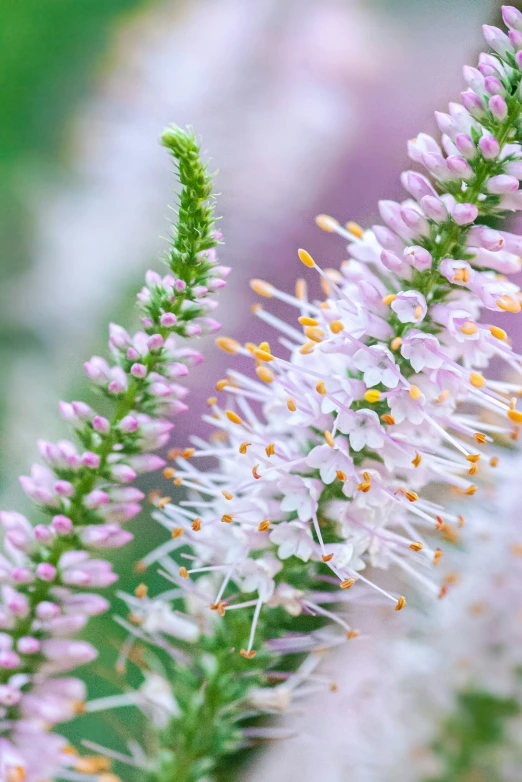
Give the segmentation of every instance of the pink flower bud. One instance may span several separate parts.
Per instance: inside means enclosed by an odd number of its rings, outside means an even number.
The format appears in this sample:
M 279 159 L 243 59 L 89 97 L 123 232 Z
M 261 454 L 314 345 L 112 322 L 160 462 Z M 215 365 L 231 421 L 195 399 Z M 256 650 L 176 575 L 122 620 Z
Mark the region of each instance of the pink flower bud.
M 142 455 L 131 456 L 128 460 L 129 463 L 138 474 L 159 470 L 164 467 L 166 463 L 164 459 L 154 454 L 140 454 Z
M 190 337 L 193 336 L 197 336 L 201 334 L 202 330 L 201 326 L 195 323 L 190 323 L 186 326 L 185 331 L 186 335 Z
M 381 261 L 386 268 L 391 271 L 394 272 L 398 271 L 401 267 L 403 262 L 398 256 L 391 252 L 386 250 L 383 250 L 380 255 Z
M 108 494 L 104 491 L 97 489 L 95 489 L 86 496 L 84 500 L 84 504 L 86 508 L 93 509 L 97 509 L 102 506 L 107 504 L 110 502 L 110 498 Z
M 505 95 L 505 90 L 502 84 L 499 79 L 495 76 L 489 76 L 485 78 L 485 85 L 487 92 L 491 95 Z M 516 34 L 522 38 L 522 36 L 519 32 Z
M 502 8 L 502 15 L 504 23 L 509 27 L 518 30 L 522 31 L 522 13 L 516 8 L 512 6 L 504 5 Z
M 519 181 L 515 177 L 508 175 L 500 174 L 489 179 L 487 183 L 487 189 L 489 193 L 502 195 L 501 194 L 511 193 L 518 190 Z
M 496 27 L 489 25 L 483 25 L 483 33 L 486 40 L 489 45 L 493 49 L 504 59 L 508 53 L 515 53 L 507 35 L 503 31 Z
M 167 313 L 162 314 L 160 318 L 160 323 L 163 327 L 168 328 L 172 327 L 172 326 L 176 325 L 177 321 L 177 316 L 173 313 Z
M 33 574 L 28 568 L 22 567 L 15 567 L 11 572 L 11 576 L 14 581 L 18 584 L 29 584 L 33 582 L 34 578 Z
M 478 215 L 478 210 L 475 205 L 467 203 L 463 203 L 461 204 L 456 204 L 452 212 L 452 217 L 457 225 L 466 225 L 475 221 Z
M 52 529 L 44 525 L 37 525 L 34 529 L 34 535 L 37 540 L 41 543 L 45 545 L 49 544 L 54 538 L 54 534 Z
M 473 170 L 467 161 L 463 157 L 452 155 L 448 157 L 446 162 L 449 170 L 456 176 L 465 180 L 469 179 L 474 176 Z
M 420 202 L 422 208 L 427 217 L 437 222 L 442 222 L 447 219 L 447 210 L 443 202 L 438 197 L 430 196 L 424 196 Z
M 126 355 L 127 357 L 130 361 L 135 361 L 139 359 L 140 358 L 140 354 L 138 350 L 135 347 L 131 346 L 127 351 Z
M 58 605 L 49 601 L 42 601 L 37 605 L 36 610 L 36 614 L 38 618 L 44 621 L 54 618 L 60 615 L 60 609 Z
M 22 654 L 34 654 L 38 652 L 40 648 L 40 642 L 36 638 L 29 636 L 24 636 L 19 639 L 17 643 L 17 647 L 18 651 Z
M 134 363 L 131 367 L 130 372 L 134 377 L 142 379 L 146 377 L 147 373 L 147 368 L 144 364 L 140 363 Z
M 433 187 L 427 178 L 413 171 L 406 171 L 401 176 L 401 181 L 406 190 L 418 201 L 425 196 L 435 196 L 437 195 Z
M 87 467 L 93 469 L 97 469 L 100 464 L 100 457 L 92 451 L 87 451 L 83 453 L 81 459 L 83 464 Z
M 159 334 L 154 334 L 149 337 L 147 343 L 149 351 L 155 351 L 160 349 L 164 344 L 164 338 Z
M 73 522 L 69 517 L 59 514 L 54 516 L 51 523 L 53 528 L 58 534 L 62 535 L 69 534 L 73 528 Z
M 410 265 L 418 271 L 425 271 L 431 268 L 433 259 L 430 253 L 421 246 L 411 246 L 404 249 L 404 260 Z
M 482 154 L 485 159 L 493 159 L 498 156 L 500 151 L 500 147 L 498 141 L 492 136 L 486 135 L 481 137 L 479 141 L 479 147 Z
M 36 569 L 36 574 L 38 578 L 44 581 L 53 581 L 56 576 L 56 568 L 49 563 L 44 563 L 39 564 Z
M 61 496 L 70 497 L 74 495 L 75 491 L 74 485 L 68 481 L 60 480 L 55 483 L 55 492 Z
M 459 152 L 465 157 L 470 159 L 474 157 L 476 153 L 476 147 L 472 139 L 468 134 L 464 133 L 458 133 L 455 138 L 455 144 Z
M 136 476 L 136 472 L 132 468 L 125 464 L 116 464 L 111 469 L 111 476 L 116 482 L 121 483 L 129 483 L 135 480 Z
M 181 292 L 185 290 L 187 286 L 186 287 L 186 283 L 182 280 L 179 279 L 174 282 L 174 288 L 177 292 Z
M 135 416 L 131 415 L 126 415 L 120 422 L 118 426 L 119 430 L 126 434 L 134 432 L 138 430 L 140 425 L 139 420 Z
M 489 100 L 488 105 L 490 110 L 493 115 L 498 121 L 502 121 L 506 119 L 508 112 L 507 104 L 504 98 L 500 95 L 493 95 Z
M 20 664 L 20 660 L 19 655 L 12 651 L 0 651 L 0 668 L 12 670 L 18 668 Z
M 474 117 L 480 118 L 485 113 L 485 107 L 483 102 L 477 94 L 471 90 L 468 90 L 461 93 L 462 104 L 469 113 Z
M 92 419 L 92 425 L 94 430 L 102 434 L 107 434 L 110 430 L 110 422 L 105 418 L 101 416 L 97 415 Z

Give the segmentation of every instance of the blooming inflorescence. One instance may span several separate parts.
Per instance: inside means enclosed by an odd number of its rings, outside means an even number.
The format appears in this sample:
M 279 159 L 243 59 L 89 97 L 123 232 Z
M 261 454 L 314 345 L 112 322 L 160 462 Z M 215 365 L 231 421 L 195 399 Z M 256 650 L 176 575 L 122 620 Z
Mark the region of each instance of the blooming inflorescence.
M 216 341 L 226 352 L 253 360 L 258 379 L 232 368 L 216 389 L 227 394 L 225 405 L 210 397 L 208 422 L 217 430 L 208 443 L 195 438 L 189 454 L 177 458 L 175 481 L 189 490 L 186 501 L 167 506 L 156 516 L 173 537 L 143 559 L 146 566 L 158 561 L 175 588 L 155 598 L 125 596 L 135 616 L 129 635 L 149 639 L 183 664 L 168 674 L 175 694 L 153 779 L 201 779 L 211 772 L 219 755 L 238 747 L 247 734 L 236 727 L 254 693 L 259 711 L 274 710 L 290 698 L 289 689 L 272 688 L 262 672 L 283 653 L 308 651 L 357 635 L 341 607 L 373 591 L 400 610 L 407 604 L 403 596 L 386 588 L 370 569 L 396 567 L 442 598 L 448 589 L 434 585 L 428 570 L 441 559 L 437 533 L 450 537 L 464 521 L 444 495 L 472 496 L 476 492 L 475 473 L 496 467 L 497 456 L 488 457 L 483 448 L 495 438 L 517 438 L 522 415 L 516 408 L 521 361 L 503 329 L 482 319 L 485 311 L 520 313 L 522 300 L 518 287 L 505 276 L 520 270 L 522 237 L 490 227 L 493 219 L 522 207 L 522 129 L 521 125 L 522 13 L 508 6 L 503 12 L 510 35 L 488 25 L 483 29 L 492 53 L 480 55 L 478 67 L 463 69 L 469 89 L 462 93 L 462 104 L 450 103 L 449 114 L 436 114 L 443 142 L 422 133 L 408 145 L 410 157 L 424 171 L 409 170 L 401 176 L 409 197 L 405 202 L 382 201 L 379 206 L 384 223 L 369 230 L 322 215 L 316 219 L 320 227 L 347 239 L 351 258 L 338 270 L 322 269 L 305 250 L 298 251 L 301 262 L 321 277 L 325 301 L 308 300 L 306 283 L 299 279 L 293 296 L 262 280 L 252 280 L 252 289 L 264 299 L 278 299 L 295 310 L 296 323 L 285 322 L 256 304 L 256 315 L 279 332 L 278 341 L 287 354 L 280 356 L 267 341 L 255 344 L 222 337 Z M 484 374 L 492 358 L 503 360 L 514 382 L 489 379 Z M 198 469 L 195 458 L 216 459 L 213 469 Z M 326 621 L 342 627 L 342 637 L 320 627 Z
M 175 128 L 164 131 L 162 139 L 177 163 L 181 186 L 179 216 L 166 261 L 170 269 L 164 278 L 150 270 L 138 298 L 143 328 L 132 336 L 115 323 L 110 326 L 111 361 L 95 356 L 85 364 L 86 374 L 105 397 L 112 412 L 101 416 L 84 402 L 60 403 L 61 414 L 74 430 L 78 444 L 66 440 L 38 443 L 44 465 L 34 465 L 30 475 L 19 478 L 24 492 L 38 507 L 47 521 L 34 527 L 18 512 L 0 512 L 4 541 L 0 562 L 0 779 L 15 782 L 42 780 L 56 773 L 60 765 L 75 766 L 77 762 L 61 737 L 47 734 L 50 727 L 82 710 L 86 689 L 79 679 L 57 676 L 95 658 L 96 650 L 90 643 L 69 637 L 85 626 L 88 617 L 107 610 L 108 600 L 89 590 L 110 586 L 117 578 L 109 562 L 98 557 L 99 550 L 121 547 L 133 537 L 122 525 L 140 512 L 143 493 L 132 484 L 138 474 L 163 467 L 165 460 L 153 453 L 168 441 L 172 416 L 185 410 L 186 389 L 178 383 L 202 357 L 196 350 L 177 344 L 175 338 L 213 332 L 220 326 L 210 315 L 216 303 L 211 294 L 224 285 L 227 268 L 216 265 L 215 248 L 219 238 L 214 229 L 211 177 L 199 158 L 199 150 L 193 135 Z

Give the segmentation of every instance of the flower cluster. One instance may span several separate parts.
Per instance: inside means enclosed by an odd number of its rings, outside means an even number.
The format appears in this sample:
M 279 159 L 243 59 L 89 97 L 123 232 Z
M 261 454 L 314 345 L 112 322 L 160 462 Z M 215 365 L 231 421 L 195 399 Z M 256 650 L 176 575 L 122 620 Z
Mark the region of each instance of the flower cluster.
M 193 136 L 175 128 L 165 131 L 161 139 L 177 161 L 181 186 L 179 221 L 175 229 L 167 261 L 169 272 L 163 277 L 150 270 L 138 298 L 143 328 L 132 336 L 119 325 L 110 324 L 110 362 L 96 355 L 84 365 L 88 377 L 105 398 L 104 416 L 82 402 L 60 403 L 61 415 L 74 429 L 77 444 L 67 440 L 37 443 L 44 463 L 32 466 L 31 475 L 19 478 L 25 494 L 37 505 L 46 522 L 34 526 L 18 512 L 0 512 L 0 524 L 4 534 L 0 565 L 0 778 L 10 782 L 35 781 L 52 776 L 60 765 L 75 766 L 77 762 L 60 737 L 46 735 L 50 727 L 82 710 L 86 692 L 81 680 L 57 676 L 95 658 L 96 650 L 90 643 L 71 638 L 91 617 L 108 609 L 108 600 L 89 590 L 106 587 L 118 580 L 109 561 L 99 557 L 98 551 L 122 547 L 133 537 L 122 525 L 140 513 L 143 494 L 133 483 L 139 474 L 164 467 L 165 461 L 153 452 L 165 445 L 173 425 L 169 418 L 187 409 L 183 401 L 187 391 L 178 382 L 202 357 L 197 351 L 176 343 L 176 338 L 215 331 L 220 326 L 210 315 L 217 303 L 211 294 L 224 285 L 228 269 L 217 265 L 214 251 L 219 237 L 214 230 L 211 178 L 199 158 L 199 150 Z
M 255 314 L 276 331 L 282 357 L 265 341 L 258 345 L 221 337 L 216 342 L 225 352 L 253 361 L 257 378 L 232 368 L 215 389 L 228 395 L 223 406 L 212 396 L 207 421 L 217 430 L 208 443 L 195 437 L 191 451 L 177 458 L 175 480 L 187 489 L 187 498 L 176 506 L 168 504 L 157 517 L 173 538 L 145 557 L 144 566 L 158 562 L 174 588 L 154 599 L 141 590 L 127 599 L 133 613 L 129 636 L 150 639 L 179 663 L 169 676 L 177 702 L 163 737 L 153 780 L 206 779 L 221 755 L 240 745 L 246 734 L 237 728 L 248 693 L 230 673 L 251 673 L 251 687 L 268 684 L 261 674 L 280 654 L 311 651 L 325 645 L 356 636 L 343 607 L 372 593 L 402 610 L 405 597 L 385 587 L 374 571 L 391 566 L 442 598 L 448 585 L 436 586 L 429 573 L 443 555 L 436 535 L 452 538 L 465 519 L 443 495 L 473 496 L 477 469 L 486 477 L 499 460 L 482 449 L 495 439 L 517 439 L 522 415 L 516 408 L 522 357 L 513 350 L 505 330 L 482 319 L 485 311 L 520 313 L 522 299 L 518 287 L 505 276 L 520 270 L 521 237 L 490 227 L 491 219 L 522 208 L 522 94 L 522 13 L 508 6 L 503 11 L 510 35 L 487 25 L 483 31 L 493 52 L 480 55 L 478 68 L 464 68 L 469 88 L 446 114 L 437 114 L 442 143 L 423 133 L 409 143 L 410 158 L 424 171 L 409 170 L 401 176 L 409 197 L 404 202 L 382 201 L 379 206 L 384 224 L 365 230 L 350 221 L 344 228 L 334 218 L 320 214 L 317 225 L 348 240 L 350 259 L 338 270 L 322 269 L 305 250 L 298 250 L 301 262 L 320 276 L 325 300 L 309 300 L 305 281 L 299 279 L 293 296 L 262 280 L 252 280 L 252 290 L 266 299 L 276 299 L 294 309 L 297 323 L 288 323 L 256 304 Z M 513 378 L 505 382 L 484 376 L 491 359 L 502 360 Z M 261 710 L 277 702 L 276 692 L 267 688 L 257 700 Z M 193 460 L 214 458 L 215 467 L 200 470 Z M 342 636 L 320 626 L 325 621 L 342 627 Z
M 335 695 L 323 690 L 313 694 L 304 707 L 284 715 L 279 726 L 296 739 L 273 748 L 249 777 L 253 781 L 296 775 L 307 782 L 324 773 L 328 779 L 341 779 L 351 775 L 362 782 L 387 782 L 390 778 L 408 782 L 451 782 L 463 779 L 486 779 L 490 782 L 516 782 L 520 776 L 522 696 L 521 663 L 522 530 L 520 520 L 520 455 L 503 454 L 503 475 L 496 486 L 481 486 L 483 501 L 468 512 L 474 534 L 462 537 L 459 546 L 444 544 L 443 580 L 451 590 L 447 600 L 437 602 L 428 613 L 420 605 L 402 613 L 400 620 L 373 628 L 372 637 L 352 647 L 348 666 L 342 649 L 325 659 L 320 673 L 337 684 Z M 328 721 L 317 717 L 328 712 Z

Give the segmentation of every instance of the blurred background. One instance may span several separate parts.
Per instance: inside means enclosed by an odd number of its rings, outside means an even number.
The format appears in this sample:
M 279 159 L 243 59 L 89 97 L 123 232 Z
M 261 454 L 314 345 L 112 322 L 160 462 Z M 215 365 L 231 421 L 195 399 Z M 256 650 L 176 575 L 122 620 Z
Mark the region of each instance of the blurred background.
M 314 226 L 317 211 L 371 226 L 379 197 L 402 198 L 397 175 L 406 164 L 406 141 L 420 130 L 433 131 L 433 110 L 458 97 L 463 85 L 461 64 L 475 62 L 482 43 L 481 23 L 498 21 L 501 3 L 496 0 L 37 0 L 0 0 L 0 269 L 1 291 L 0 322 L 0 491 L 3 507 L 25 507 L 16 477 L 36 456 L 36 437 L 52 439 L 63 434 L 57 412 L 57 399 L 85 396 L 82 361 L 102 349 L 109 319 L 133 326 L 132 301 L 143 274 L 164 248 L 173 183 L 168 157 L 156 141 L 160 130 L 170 122 L 193 125 L 217 170 L 218 211 L 225 240 L 220 261 L 234 267 L 219 316 L 227 334 L 254 339 L 258 329 L 250 318 L 249 277 L 263 277 L 290 288 L 297 273 L 296 246 L 304 246 L 330 267 L 343 259 L 343 245 Z M 189 376 L 191 411 L 176 424 L 177 443 L 197 428 L 199 416 L 226 359 L 207 345 L 208 361 Z M 158 533 L 148 517 L 136 520 L 134 558 Z M 110 660 L 101 659 L 92 675 L 96 694 L 110 690 Z M 69 731 L 74 742 L 87 735 L 98 739 L 103 731 L 86 720 Z M 116 630 L 103 619 L 98 627 L 118 644 Z M 130 575 L 122 585 L 135 584 Z

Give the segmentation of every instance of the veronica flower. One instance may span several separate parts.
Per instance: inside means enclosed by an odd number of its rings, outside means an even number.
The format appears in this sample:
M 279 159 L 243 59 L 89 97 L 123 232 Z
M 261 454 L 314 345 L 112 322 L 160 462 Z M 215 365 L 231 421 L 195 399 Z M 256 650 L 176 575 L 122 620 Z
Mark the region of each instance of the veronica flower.
M 350 258 L 339 270 L 325 269 L 302 248 L 297 254 L 307 270 L 320 278 L 324 300 L 309 300 L 305 280 L 297 279 L 295 294 L 282 291 L 268 281 L 253 280 L 250 287 L 265 300 L 275 299 L 289 306 L 287 321 L 256 304 L 255 313 L 273 332 L 261 345 L 220 336 L 216 344 L 245 363 L 246 372 L 236 365 L 215 386 L 225 401 L 210 397 L 207 421 L 216 431 L 207 443 L 197 438 L 168 474 L 187 489 L 187 498 L 175 506 L 167 503 L 157 517 L 173 537 L 143 559 L 144 567 L 157 562 L 172 585 L 159 599 L 173 601 L 174 610 L 191 612 L 207 599 L 215 618 L 203 622 L 199 641 L 172 645 L 165 635 L 144 632 L 147 602 L 155 602 L 142 591 L 145 613 L 137 623 L 121 620 L 132 638 L 149 639 L 176 662 L 168 674 L 176 696 L 188 666 L 198 692 L 212 692 L 212 713 L 204 695 L 194 704 L 189 697 L 169 724 L 159 761 L 149 759 L 157 780 L 204 778 L 226 752 L 240 748 L 247 734 L 236 727 L 250 686 L 227 679 L 231 672 L 248 674 L 251 687 L 256 687 L 282 654 L 313 651 L 357 636 L 345 608 L 374 596 L 401 611 L 406 598 L 379 578 L 378 569 L 392 566 L 436 597 L 447 592 L 430 574 L 443 555 L 436 535 L 452 536 L 465 518 L 449 501 L 450 492 L 473 504 L 478 470 L 486 477 L 499 461 L 487 451 L 493 439 L 517 439 L 522 415 L 516 406 L 522 357 L 511 346 L 506 332 L 488 320 L 488 311 L 520 313 L 522 300 L 518 287 L 506 277 L 520 268 L 521 237 L 489 228 L 486 221 L 522 208 L 522 137 L 520 132 L 522 59 L 518 46 L 522 14 L 508 6 L 503 13 L 511 34 L 484 27 L 492 53 L 480 54 L 478 69 L 464 69 L 469 89 L 462 93 L 462 104 L 450 103 L 449 113 L 436 115 L 442 139 L 421 134 L 407 146 L 415 168 L 400 177 L 408 196 L 402 203 L 384 201 L 379 204 L 383 224 L 366 230 L 351 222 L 342 227 L 333 217 L 319 215 L 318 226 L 347 240 Z M 496 381 L 485 374 L 492 358 L 503 361 L 514 381 Z M 202 748 L 195 725 L 204 720 L 207 743 Z M 215 458 L 213 469 L 199 469 L 196 459 Z
M 81 401 L 59 403 L 62 416 L 73 428 L 76 441 L 38 442 L 43 464 L 33 465 L 30 475 L 20 477 L 22 488 L 48 520 L 34 527 L 18 512 L 0 512 L 3 542 L 0 558 L 0 778 L 9 782 L 33 782 L 58 774 L 67 779 L 66 766 L 81 770 L 85 765 L 70 753 L 61 737 L 46 735 L 53 725 L 81 712 L 86 693 L 80 680 L 54 677 L 94 659 L 97 651 L 90 643 L 69 638 L 83 627 L 90 616 L 106 611 L 109 602 L 88 590 L 108 587 L 118 579 L 109 562 L 99 557 L 97 552 L 124 546 L 133 535 L 121 526 L 140 513 L 143 493 L 131 484 L 140 473 L 160 469 L 166 461 L 152 452 L 165 445 L 173 425 L 169 417 L 187 409 L 183 400 L 188 391 L 177 383 L 202 356 L 177 342 L 177 338 L 214 331 L 218 325 L 209 315 L 215 307 L 213 292 L 224 286 L 227 269 L 216 264 L 215 249 L 219 237 L 213 229 L 211 179 L 199 157 L 199 151 L 193 136 L 175 128 L 164 131 L 162 140 L 177 161 L 182 188 L 180 196 L 180 220 L 175 229 L 167 261 L 169 269 L 164 277 L 150 270 L 138 298 L 142 317 L 142 329 L 132 336 L 120 325 L 110 324 L 110 361 L 96 355 L 84 364 L 87 376 L 109 402 L 111 417 L 102 416 Z M 189 619 L 178 619 L 188 633 Z M 147 625 L 153 629 L 152 611 Z

